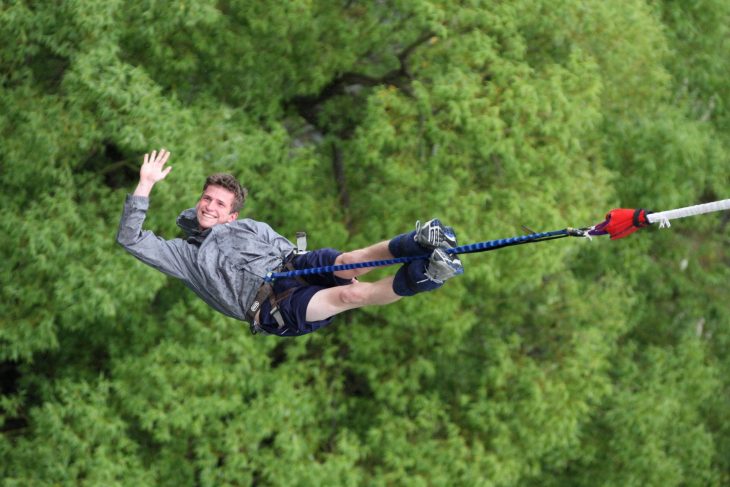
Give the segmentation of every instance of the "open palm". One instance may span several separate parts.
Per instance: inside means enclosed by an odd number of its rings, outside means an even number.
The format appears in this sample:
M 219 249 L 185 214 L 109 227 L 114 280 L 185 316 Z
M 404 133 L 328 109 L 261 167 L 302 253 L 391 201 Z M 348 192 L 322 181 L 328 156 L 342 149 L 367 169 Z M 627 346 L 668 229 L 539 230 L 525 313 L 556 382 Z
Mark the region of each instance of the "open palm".
M 173 167 L 170 166 L 164 167 L 170 155 L 170 152 L 164 149 L 160 149 L 159 154 L 156 150 L 144 155 L 143 163 L 140 169 L 140 181 L 150 185 L 153 185 L 167 176 Z

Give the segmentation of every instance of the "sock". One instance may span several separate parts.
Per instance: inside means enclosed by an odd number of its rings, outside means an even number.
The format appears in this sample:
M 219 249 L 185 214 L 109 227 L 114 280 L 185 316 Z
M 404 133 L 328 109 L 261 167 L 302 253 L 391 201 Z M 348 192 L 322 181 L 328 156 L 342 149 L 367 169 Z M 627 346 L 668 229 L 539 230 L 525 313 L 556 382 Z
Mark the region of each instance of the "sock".
M 418 244 L 414 239 L 416 231 L 411 232 L 399 235 L 390 240 L 388 247 L 391 254 L 396 258 L 405 257 L 428 255 L 431 251 Z
M 426 277 L 425 272 L 428 260 L 417 260 L 403 265 L 396 273 L 393 283 L 393 291 L 400 296 L 411 296 L 421 292 L 432 291 L 442 286 L 444 282 L 440 283 L 431 280 Z

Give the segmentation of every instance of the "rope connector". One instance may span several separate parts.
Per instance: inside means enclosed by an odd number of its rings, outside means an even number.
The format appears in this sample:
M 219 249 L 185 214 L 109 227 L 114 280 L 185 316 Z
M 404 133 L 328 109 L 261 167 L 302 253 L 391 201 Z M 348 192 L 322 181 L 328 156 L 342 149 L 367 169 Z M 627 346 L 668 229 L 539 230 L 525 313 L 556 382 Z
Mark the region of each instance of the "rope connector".
M 568 227 L 566 229 L 567 235 L 575 237 L 581 237 L 589 239 L 587 240 L 592 240 L 592 236 L 589 232 L 595 227 L 580 228 L 576 228 Z

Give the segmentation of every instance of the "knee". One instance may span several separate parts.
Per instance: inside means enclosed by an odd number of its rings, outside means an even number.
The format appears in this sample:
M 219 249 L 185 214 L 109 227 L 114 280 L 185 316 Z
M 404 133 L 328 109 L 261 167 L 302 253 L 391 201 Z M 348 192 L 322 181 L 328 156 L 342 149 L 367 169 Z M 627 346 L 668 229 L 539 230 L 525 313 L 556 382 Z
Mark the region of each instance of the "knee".
M 335 265 L 351 264 L 360 262 L 355 252 L 351 251 L 350 252 L 346 252 L 339 254 L 335 260 Z
M 363 258 L 355 251 L 341 253 L 335 260 L 335 265 L 339 265 L 354 264 L 363 262 Z M 346 280 L 354 278 L 370 271 L 372 269 L 366 268 L 359 268 L 348 270 L 335 272 L 335 276 L 341 279 L 345 279 Z
M 339 295 L 340 301 L 347 306 L 354 306 L 363 305 L 367 299 L 367 283 L 354 282 L 353 284 L 341 287 Z

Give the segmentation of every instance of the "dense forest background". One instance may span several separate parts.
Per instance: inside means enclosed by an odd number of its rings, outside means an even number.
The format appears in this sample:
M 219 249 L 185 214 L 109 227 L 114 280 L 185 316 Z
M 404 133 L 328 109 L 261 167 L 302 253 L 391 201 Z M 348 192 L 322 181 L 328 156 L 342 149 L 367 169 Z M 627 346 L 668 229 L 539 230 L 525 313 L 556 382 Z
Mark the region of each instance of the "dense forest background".
M 184 287 L 130 257 L 113 241 L 125 194 L 135 187 L 142 154 L 162 146 L 172 151 L 172 174 L 153 191 L 147 228 L 169 239 L 178 235 L 174 217 L 197 200 L 205 174 L 233 171 L 251 191 L 244 215 L 268 222 L 286 237 L 307 229 L 310 247 L 356 248 L 411 229 L 415 221 L 438 216 L 457 228 L 460 244 L 519 235 L 523 224 L 536 231 L 595 224 L 613 207 L 675 208 L 730 197 L 730 145 L 730 1 L 636 0 L 391 1 L 135 0 L 0 1 L 0 243 L 0 473 L 6 486 L 51 485 L 278 485 L 689 486 L 730 485 L 730 273 L 728 213 L 677 221 L 670 230 L 647 229 L 622 240 L 563 240 L 464 256 L 465 274 L 439 290 L 385 307 L 345 313 L 330 328 L 296 340 L 249 335 L 248 326 L 215 313 Z

